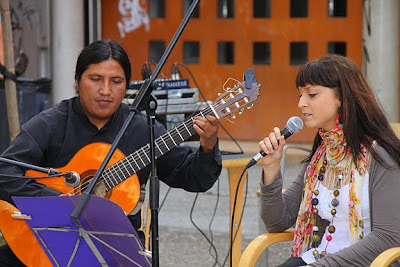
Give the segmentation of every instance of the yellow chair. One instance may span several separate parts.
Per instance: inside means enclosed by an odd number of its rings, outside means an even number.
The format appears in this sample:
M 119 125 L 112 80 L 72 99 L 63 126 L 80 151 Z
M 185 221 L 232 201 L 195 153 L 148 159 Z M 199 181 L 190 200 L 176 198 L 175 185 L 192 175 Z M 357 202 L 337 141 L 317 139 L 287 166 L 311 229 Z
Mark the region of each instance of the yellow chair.
M 391 126 L 398 138 L 399 137 L 400 139 L 400 123 L 390 123 Z
M 286 231 L 281 233 L 267 233 L 260 235 L 253 240 L 246 248 L 243 253 L 240 259 L 238 266 L 243 267 L 253 267 L 262 253 L 266 249 L 271 245 L 280 242 L 288 241 L 292 241 L 294 236 L 294 229 L 290 229 Z M 400 247 L 394 247 L 383 252 L 371 263 L 370 267 L 387 267 L 392 263 L 400 258 Z
M 280 242 L 289 241 L 293 240 L 294 235 L 294 231 L 295 230 L 291 229 L 284 232 L 278 233 L 266 233 L 262 234 L 257 237 L 247 246 L 242 255 L 239 262 L 239 267 L 253 267 L 256 263 L 261 254 L 271 245 Z
M 266 249 L 271 245 L 280 242 L 288 241 L 292 241 L 294 237 L 294 229 L 290 229 L 286 231 L 279 233 L 266 233 L 262 234 L 257 237 L 247 246 L 242 255 L 239 262 L 239 267 L 253 267 L 262 253 Z M 371 264 L 370 267 L 387 267 L 392 263 L 400 258 L 400 247 L 395 247 L 387 250 L 383 252 L 378 256 L 375 259 Z M 391 123 L 392 128 L 398 137 L 400 138 L 400 123 Z

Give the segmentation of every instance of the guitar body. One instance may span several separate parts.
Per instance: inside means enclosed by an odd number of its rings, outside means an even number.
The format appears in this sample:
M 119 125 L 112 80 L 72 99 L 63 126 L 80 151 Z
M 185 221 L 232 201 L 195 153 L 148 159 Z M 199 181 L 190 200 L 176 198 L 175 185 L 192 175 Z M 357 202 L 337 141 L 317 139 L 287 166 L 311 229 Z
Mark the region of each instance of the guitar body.
M 52 178 L 38 179 L 37 182 L 44 184 L 65 194 L 78 195 L 83 194 L 100 166 L 112 145 L 104 143 L 92 143 L 79 150 L 66 166 L 56 169 L 63 173 L 70 171 L 74 171 L 80 175 L 81 181 L 79 185 L 74 188 L 67 185 L 64 180 L 64 177 L 56 177 Z M 133 211 L 139 201 L 140 193 L 140 185 L 136 173 L 117 185 L 107 192 L 105 192 L 104 184 L 99 180 L 94 189 L 94 193 L 99 196 L 107 198 L 120 205 L 127 215 L 128 214 Z M 108 167 L 125 158 L 125 155 L 117 149 L 114 153 L 107 166 Z M 43 176 L 43 173 L 31 170 L 28 170 L 25 175 L 32 177 L 36 177 Z
M 15 212 L 19 212 L 17 208 L 5 201 L 0 201 L 0 228 L 4 238 L 17 257 L 27 266 L 52 266 L 51 262 L 42 248 L 40 244 L 24 219 L 18 219 L 10 217 Z M 47 186 L 55 189 L 65 194 L 78 195 L 85 191 L 108 152 L 111 146 L 105 143 L 92 143 L 79 150 L 67 165 L 57 170 L 63 173 L 70 171 L 75 171 L 80 175 L 81 181 L 79 185 L 74 188 L 68 186 L 64 181 L 64 177 L 59 177 L 39 179 L 37 181 Z M 107 192 L 105 192 L 104 184 L 100 181 L 97 184 L 94 189 L 96 195 L 107 198 L 120 205 L 123 210 L 128 214 L 133 210 L 139 201 L 140 193 L 140 185 L 136 173 L 120 183 Z M 119 161 L 125 157 L 121 151 L 116 150 L 107 167 Z M 43 176 L 43 173 L 31 170 L 27 170 L 26 176 L 36 177 Z
M 19 259 L 22 262 L 27 266 L 38 266 L 42 267 L 53 266 L 47 255 L 36 238 L 33 233 L 24 219 L 17 219 L 10 217 L 15 212 L 19 212 L 18 209 L 9 203 L 4 201 L 0 201 L 0 228 L 3 236 L 7 243 L 14 253 Z

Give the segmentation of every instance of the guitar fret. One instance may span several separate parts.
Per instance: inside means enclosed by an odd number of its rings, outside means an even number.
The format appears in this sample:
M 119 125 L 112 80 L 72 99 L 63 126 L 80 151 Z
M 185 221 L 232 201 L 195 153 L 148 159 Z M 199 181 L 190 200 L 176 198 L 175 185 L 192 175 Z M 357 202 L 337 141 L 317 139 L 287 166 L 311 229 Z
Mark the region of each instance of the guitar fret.
M 164 155 L 163 151 L 162 151 L 156 141 L 155 144 L 162 156 L 163 155 Z
M 167 132 L 175 146 L 177 145 L 170 133 L 171 132 Z
M 176 127 L 175 128 L 175 129 L 178 134 L 182 140 L 183 142 L 184 140 L 184 139 Z
M 127 164 L 129 165 L 132 170 L 133 171 L 129 173 L 132 175 L 132 174 L 137 172 L 137 170 L 135 170 L 135 169 L 131 164 L 129 161 L 130 160 L 127 160 Z
M 115 175 L 116 174 L 117 175 L 118 174 L 116 170 L 116 166 L 114 165 L 112 165 L 112 167 Z M 116 183 L 117 185 L 118 183 L 118 182 L 115 176 L 113 174 L 112 177 Z
M 164 140 L 162 136 L 159 138 L 162 140 L 166 147 L 168 151 L 170 150 L 168 146 Z
M 125 169 L 128 177 L 131 176 L 131 172 L 127 169 L 126 164 L 122 164 L 122 165 Z M 126 161 L 125 158 L 124 161 Z
M 199 115 L 200 113 L 202 117 L 205 118 L 205 117 L 202 112 L 203 111 L 199 111 Z
M 145 162 L 143 160 L 140 156 L 138 152 L 136 152 L 137 155 L 142 162 L 143 165 L 146 166 Z
M 134 157 L 132 153 L 131 156 L 131 157 L 138 169 L 139 171 L 140 169 L 140 167 Z
M 144 147 L 141 148 L 149 163 L 151 162 L 150 159 L 147 154 L 148 154 L 144 149 Z M 146 144 L 146 149 L 147 147 L 148 146 L 149 148 L 149 145 L 147 145 Z
M 117 178 L 116 176 L 117 184 L 118 184 L 124 180 L 124 176 L 125 177 L 127 176 L 125 175 L 123 170 L 119 164 L 116 164 L 116 168 L 118 168 L 117 171 Z
M 183 124 L 185 128 L 189 134 L 191 137 L 192 135 L 192 134 L 189 130 L 186 125 L 186 123 L 183 123 Z
M 122 168 L 118 165 L 115 167 L 118 167 L 119 172 L 118 173 L 119 182 L 123 181 L 123 180 L 120 176 L 121 173 L 122 175 L 122 177 L 126 177 L 126 175 L 124 173 Z
M 111 175 L 110 174 L 111 170 L 108 170 L 110 171 L 106 174 L 105 174 L 107 178 L 108 183 L 110 187 L 111 188 L 115 186 L 112 180 L 113 176 Z
M 106 189 L 108 186 L 108 189 L 111 189 L 111 187 L 109 183 L 108 184 L 108 180 L 107 177 L 105 177 L 101 180 L 105 180 L 104 181 L 106 185 Z M 107 176 L 107 170 L 109 169 L 107 169 L 103 172 L 102 176 Z

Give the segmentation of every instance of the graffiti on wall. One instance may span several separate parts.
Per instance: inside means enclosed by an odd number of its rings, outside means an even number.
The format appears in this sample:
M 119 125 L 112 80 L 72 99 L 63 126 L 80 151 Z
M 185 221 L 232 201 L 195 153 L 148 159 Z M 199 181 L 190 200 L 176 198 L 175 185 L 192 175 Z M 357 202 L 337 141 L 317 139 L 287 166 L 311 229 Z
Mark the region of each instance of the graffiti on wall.
M 146 3 L 146 0 L 120 0 L 118 5 L 119 11 L 122 17 L 121 20 L 117 24 L 121 38 L 125 38 L 127 33 L 131 32 L 135 30 L 141 26 L 144 25 L 146 31 L 150 31 L 149 17 L 148 13 L 146 9 L 142 7 L 141 3 Z
M 34 31 L 35 27 L 34 25 L 37 25 L 39 11 L 37 5 L 34 1 L 27 1 L 17 0 L 10 5 L 11 9 L 11 19 L 13 36 L 14 46 L 14 51 L 19 51 L 22 49 L 22 45 L 24 37 L 24 31 Z M 24 29 L 25 26 L 29 29 Z

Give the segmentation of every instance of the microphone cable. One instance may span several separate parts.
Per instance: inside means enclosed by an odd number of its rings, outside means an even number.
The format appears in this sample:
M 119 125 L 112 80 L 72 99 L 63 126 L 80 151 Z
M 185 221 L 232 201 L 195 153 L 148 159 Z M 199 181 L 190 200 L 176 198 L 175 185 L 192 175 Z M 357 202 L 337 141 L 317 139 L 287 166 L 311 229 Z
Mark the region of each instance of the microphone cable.
M 211 239 L 211 243 L 212 242 L 214 241 L 214 238 L 211 227 L 215 217 L 216 213 L 218 207 L 220 194 L 219 195 L 220 186 L 220 182 L 218 178 L 217 185 L 217 197 L 214 211 L 209 224 L 209 231 Z M 215 252 L 216 254 L 214 258 L 219 266 L 221 265 L 218 262 L 218 256 L 217 252 Z M 211 249 L 212 247 L 212 245 L 210 245 L 209 250 L 209 254 L 213 257 Z M 215 266 L 214 264 L 213 266 Z
M 206 240 L 210 245 L 209 252 L 212 248 L 215 254 L 215 258 L 210 252 L 210 254 L 215 260 L 213 267 L 217 265 L 218 263 L 218 253 L 216 248 L 213 242 L 213 240 L 210 240 L 207 236 L 196 224 L 193 219 L 193 212 L 199 193 L 196 193 L 195 199 L 194 199 L 190 213 L 190 220 L 191 222 L 194 226 L 200 233 L 202 235 L 203 235 Z M 217 204 L 214 209 L 214 215 L 216 212 Z M 218 204 L 218 201 L 215 203 Z M 212 238 L 212 233 L 211 236 Z
M 233 229 L 235 214 L 237 199 L 238 193 L 243 177 L 245 173 L 248 168 L 246 167 L 241 174 L 237 185 L 236 188 L 233 206 L 232 212 L 230 230 L 231 228 L 230 235 L 230 245 L 228 254 L 226 258 L 225 259 L 223 266 L 224 266 L 229 254 L 230 264 L 230 266 L 234 266 L 232 264 L 232 250 L 233 244 L 236 239 L 237 234 L 241 225 L 242 220 L 244 212 L 247 199 L 248 187 L 248 182 L 246 178 L 246 187 L 245 196 L 242 207 L 242 211 L 238 226 L 234 238 L 233 235 Z
M 162 207 L 163 207 L 164 203 L 166 200 L 167 196 L 168 196 L 171 189 L 171 187 L 168 187 L 168 189 L 162 201 L 161 202 L 161 203 L 159 207 L 158 212 L 160 212 Z

